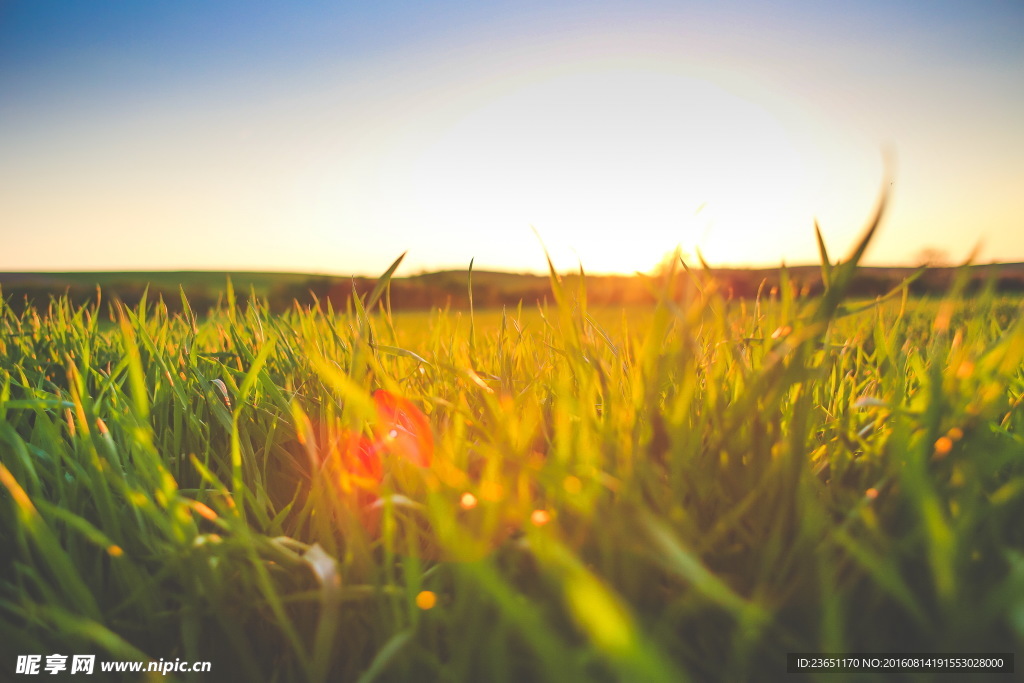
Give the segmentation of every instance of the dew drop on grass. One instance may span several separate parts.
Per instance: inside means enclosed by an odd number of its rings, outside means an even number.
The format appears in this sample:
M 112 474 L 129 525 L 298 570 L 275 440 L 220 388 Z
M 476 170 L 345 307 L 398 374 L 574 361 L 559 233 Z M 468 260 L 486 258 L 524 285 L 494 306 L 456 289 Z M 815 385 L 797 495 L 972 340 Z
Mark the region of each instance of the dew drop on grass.
M 574 476 L 570 475 L 563 480 L 563 487 L 565 491 L 571 495 L 574 495 L 580 493 L 582 489 L 582 483 L 580 479 Z
M 537 509 L 532 512 L 531 517 L 531 523 L 536 526 L 543 526 L 550 522 L 551 516 L 548 511 L 541 509 Z
M 934 447 L 934 457 L 938 459 L 946 457 L 952 449 L 953 445 L 952 439 L 948 436 L 943 436 L 936 440 Z
M 436 606 L 437 600 L 436 594 L 431 591 L 421 591 L 416 597 L 416 605 L 422 610 L 429 610 Z

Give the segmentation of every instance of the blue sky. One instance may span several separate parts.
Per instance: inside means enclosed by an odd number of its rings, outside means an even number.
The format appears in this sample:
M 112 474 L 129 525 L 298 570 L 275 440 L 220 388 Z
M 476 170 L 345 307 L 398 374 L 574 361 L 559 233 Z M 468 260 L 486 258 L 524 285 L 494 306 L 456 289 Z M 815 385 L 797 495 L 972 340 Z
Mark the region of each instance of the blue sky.
M 981 260 L 1024 260 L 1024 7 L 1019 2 L 732 2 L 476 3 L 0 2 L 0 270 L 227 268 L 376 274 L 407 249 L 407 271 L 454 267 L 542 270 L 545 262 L 532 228 L 539 232 L 558 265 L 600 271 L 644 271 L 676 246 L 720 264 L 814 261 L 813 219 L 839 254 L 853 241 L 887 178 L 893 181 L 891 212 L 870 258 L 875 263 L 912 263 L 924 247 L 943 249 L 955 262 L 981 243 Z

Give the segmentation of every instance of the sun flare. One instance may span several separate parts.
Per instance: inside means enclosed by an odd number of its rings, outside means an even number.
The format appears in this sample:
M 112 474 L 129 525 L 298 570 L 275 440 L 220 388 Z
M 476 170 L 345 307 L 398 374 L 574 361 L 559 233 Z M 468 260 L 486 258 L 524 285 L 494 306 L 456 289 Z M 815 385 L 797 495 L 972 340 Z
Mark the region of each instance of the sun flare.
M 555 257 L 568 267 L 577 259 L 589 270 L 597 272 L 648 271 L 677 246 L 691 254 L 697 250 L 718 261 L 758 261 L 761 249 L 798 218 L 809 224 L 812 216 L 805 214 L 813 161 L 794 139 L 794 132 L 766 108 L 713 83 L 677 74 L 623 70 L 573 74 L 531 83 L 486 102 L 454 123 L 417 161 L 412 181 L 417 208 L 430 220 L 468 231 L 500 233 L 535 227 Z

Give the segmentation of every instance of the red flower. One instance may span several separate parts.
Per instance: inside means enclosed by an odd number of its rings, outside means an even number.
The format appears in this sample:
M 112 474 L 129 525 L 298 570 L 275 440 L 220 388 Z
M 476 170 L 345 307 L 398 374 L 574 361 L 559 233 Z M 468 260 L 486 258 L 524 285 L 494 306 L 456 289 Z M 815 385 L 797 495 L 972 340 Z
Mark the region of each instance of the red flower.
M 378 420 L 374 430 L 375 436 L 373 447 L 378 455 L 385 453 L 401 457 L 421 467 L 428 467 L 432 462 L 434 444 L 430 425 L 426 416 L 410 401 L 383 390 L 378 390 L 373 395 Z
M 342 493 L 351 497 L 360 522 L 369 534 L 376 535 L 379 529 L 382 507 L 380 488 L 386 474 L 392 478 L 392 487 L 398 484 L 401 490 L 415 497 L 419 479 L 414 470 L 430 466 L 433 458 L 434 445 L 431 427 L 426 415 L 410 401 L 384 390 L 378 390 L 372 396 L 376 412 L 370 435 L 344 430 L 337 435 L 334 466 L 342 469 L 333 474 Z M 403 493 L 393 498 L 408 500 Z
M 385 472 L 385 463 L 388 456 L 400 458 L 420 467 L 427 467 L 432 463 L 434 445 L 432 433 L 428 419 L 412 402 L 384 390 L 379 390 L 372 394 L 377 415 L 372 437 L 350 432 L 342 435 L 342 449 L 346 465 L 352 473 L 363 479 L 378 483 L 382 480 Z
M 371 439 L 356 433 L 346 431 L 342 435 L 341 451 L 344 456 L 345 466 L 355 475 L 367 484 L 371 483 L 376 484 L 382 480 L 383 476 L 382 464 L 374 443 Z

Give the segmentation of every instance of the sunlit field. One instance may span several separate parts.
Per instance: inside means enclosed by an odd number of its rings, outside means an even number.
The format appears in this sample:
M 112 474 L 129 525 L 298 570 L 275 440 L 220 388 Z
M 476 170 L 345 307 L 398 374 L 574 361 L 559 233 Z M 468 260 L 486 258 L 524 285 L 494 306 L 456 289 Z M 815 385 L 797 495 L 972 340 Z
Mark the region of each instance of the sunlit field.
M 952 289 L 943 299 L 915 300 L 901 287 L 878 301 L 848 301 L 845 292 L 872 232 L 839 266 L 822 249 L 825 293 L 802 298 L 787 283 L 747 300 L 728 299 L 708 270 L 682 266 L 651 282 L 660 303 L 646 310 L 589 310 L 584 285 L 568 287 L 552 272 L 550 305 L 516 309 L 390 313 L 387 272 L 373 292 L 341 310 L 297 307 L 280 316 L 230 290 L 217 309 L 170 315 L 159 301 L 74 308 L 60 298 L 21 314 L 0 309 L 0 647 L 5 677 L 18 654 L 95 653 L 99 660 L 209 660 L 212 673 L 168 676 L 159 680 L 320 681 L 733 681 L 784 678 L 787 653 L 1012 652 L 1024 644 L 1024 326 L 1021 300 Z

